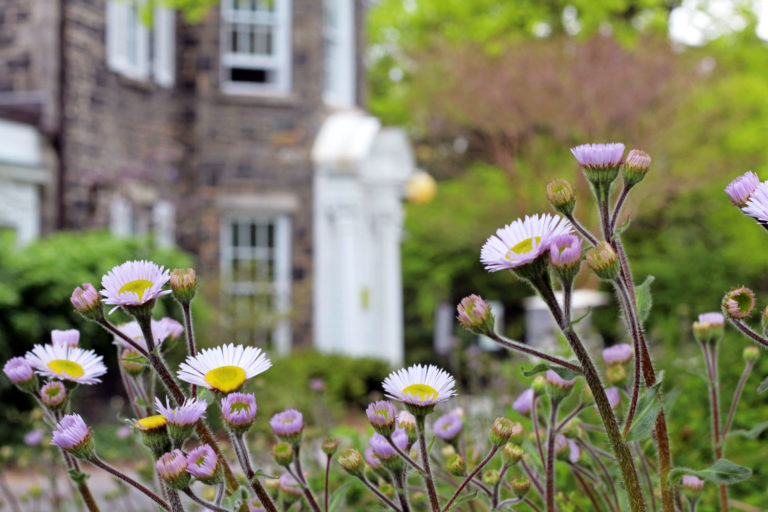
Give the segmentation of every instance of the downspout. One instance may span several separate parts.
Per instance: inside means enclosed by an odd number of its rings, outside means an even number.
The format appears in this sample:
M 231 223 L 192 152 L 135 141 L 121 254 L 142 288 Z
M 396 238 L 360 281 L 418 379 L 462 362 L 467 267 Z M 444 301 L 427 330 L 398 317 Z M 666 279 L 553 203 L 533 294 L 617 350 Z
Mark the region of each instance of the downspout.
M 67 172 L 67 167 L 64 154 L 66 123 L 65 109 L 66 89 L 66 8 L 67 0 L 59 0 L 58 57 L 57 84 L 58 88 L 56 96 L 57 108 L 57 126 L 52 138 L 52 143 L 58 162 L 58 170 L 56 180 L 56 228 L 60 230 L 67 226 L 66 217 L 65 187 Z

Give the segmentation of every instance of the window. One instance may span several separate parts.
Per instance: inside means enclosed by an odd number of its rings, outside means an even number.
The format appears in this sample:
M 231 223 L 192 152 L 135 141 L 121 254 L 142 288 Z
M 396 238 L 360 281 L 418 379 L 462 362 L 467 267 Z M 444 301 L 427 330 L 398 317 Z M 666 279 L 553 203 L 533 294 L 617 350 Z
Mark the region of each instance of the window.
M 263 346 L 269 346 L 281 352 L 287 352 L 290 348 L 290 324 L 287 317 L 290 307 L 291 276 L 290 219 L 287 215 L 240 215 L 227 218 L 222 225 L 221 238 L 221 267 L 227 310 L 231 318 L 235 339 L 244 341 L 248 340 Z
M 173 86 L 175 74 L 175 20 L 174 11 L 164 8 L 156 8 L 153 13 L 151 27 L 143 18 L 143 7 L 145 0 L 110 0 L 107 4 L 107 61 L 110 68 L 130 78 L 141 80 L 149 78 L 150 72 L 158 84 L 165 86 Z
M 324 92 L 325 100 L 329 103 L 347 106 L 355 104 L 355 48 L 354 25 L 354 0 L 323 0 L 324 10 L 324 22 L 323 33 L 324 39 L 325 77 Z
M 290 30 L 291 26 L 290 7 L 290 0 L 222 0 L 221 57 L 222 87 L 225 92 L 237 94 L 287 92 L 290 88 Z
M 150 202 L 134 201 L 121 194 L 114 194 L 110 201 L 109 220 L 111 233 L 118 237 L 145 236 L 151 234 L 157 247 L 173 247 L 175 243 L 175 208 L 172 202 L 161 200 L 154 200 Z

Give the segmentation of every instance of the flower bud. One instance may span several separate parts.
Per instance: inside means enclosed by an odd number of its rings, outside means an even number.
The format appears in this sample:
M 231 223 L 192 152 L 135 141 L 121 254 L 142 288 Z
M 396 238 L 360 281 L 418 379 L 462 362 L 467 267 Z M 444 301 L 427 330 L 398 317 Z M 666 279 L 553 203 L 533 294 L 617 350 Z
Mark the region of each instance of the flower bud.
M 183 269 L 178 268 L 173 270 L 170 274 L 169 284 L 174 298 L 181 304 L 189 304 L 195 296 L 196 290 L 198 283 L 197 276 L 193 268 Z
M 687 496 L 696 498 L 702 494 L 704 486 L 704 481 L 693 475 L 684 475 L 682 478 L 681 487 L 683 491 Z
M 651 158 L 646 152 L 636 149 L 632 149 L 628 154 L 625 160 L 622 175 L 623 180 L 626 187 L 631 187 L 638 183 L 644 179 L 650 167 L 651 162 Z
M 392 404 L 387 401 L 383 400 L 369 404 L 366 410 L 366 414 L 370 423 L 376 432 L 384 436 L 389 436 L 394 432 L 397 412 Z
M 72 304 L 75 311 L 90 320 L 100 320 L 104 318 L 103 309 L 99 293 L 91 283 L 85 283 L 80 287 L 75 288 L 70 298 Z
M 380 484 L 378 488 L 380 492 L 389 498 L 393 498 L 395 495 L 395 490 L 393 485 L 385 482 L 385 483 Z
M 725 294 L 722 303 L 723 313 L 733 319 L 742 319 L 748 317 L 752 313 L 755 303 L 755 296 L 753 291 L 748 288 L 743 286 L 733 288 Z
M 187 471 L 193 476 L 207 485 L 214 485 L 220 482 L 222 470 L 219 460 L 214 450 L 208 444 L 204 444 L 189 452 L 187 456 Z
M 66 403 L 67 393 L 64 385 L 59 381 L 49 381 L 40 389 L 40 400 L 48 409 L 55 410 L 59 409 Z
M 726 186 L 725 191 L 731 199 L 731 203 L 740 208 L 743 208 L 747 203 L 751 196 L 760 184 L 760 179 L 754 172 L 750 171 L 738 177 L 732 181 Z
M 323 442 L 321 446 L 322 450 L 326 455 L 331 456 L 335 454 L 338 449 L 338 441 L 332 438 L 326 438 Z
M 631 345 L 625 343 L 609 346 L 602 351 L 602 356 L 605 363 L 609 365 L 618 364 L 624 364 L 630 361 L 633 356 L 633 349 Z
M 294 451 L 292 445 L 289 443 L 283 442 L 279 442 L 273 447 L 272 454 L 275 460 L 279 465 L 288 467 L 293 461 L 294 459 Z
M 255 419 L 258 409 L 254 394 L 237 392 L 228 394 L 221 400 L 220 405 L 224 422 L 228 429 L 236 435 L 242 435 L 250 429 Z
M 404 430 L 407 435 L 409 443 L 407 444 L 412 445 L 417 439 L 418 435 L 416 427 L 416 419 L 414 415 L 407 411 L 401 411 L 397 417 L 397 425 Z
M 548 370 L 545 375 L 547 392 L 551 399 L 557 401 L 561 401 L 569 395 L 575 384 L 576 380 L 574 379 L 567 380 L 562 378 L 554 370 Z
M 523 477 L 512 480 L 510 483 L 513 492 L 518 499 L 523 499 L 529 490 L 531 485 L 530 480 L 524 477 Z
M 480 296 L 473 294 L 461 300 L 457 308 L 458 313 L 457 318 L 462 327 L 476 334 L 491 334 L 494 330 L 495 320 L 490 307 Z
M 694 338 L 701 343 L 714 343 L 720 340 L 724 333 L 724 328 L 725 320 L 723 315 L 718 312 L 712 312 L 699 315 L 698 320 L 693 323 Z
M 134 422 L 134 427 L 141 432 L 142 442 L 158 457 L 167 452 L 171 446 L 171 442 L 167 430 L 167 420 L 159 414 L 139 419 Z
M 504 445 L 502 452 L 502 461 L 505 466 L 512 466 L 518 463 L 522 459 L 524 452 L 522 448 L 516 444 L 509 442 Z
M 614 364 L 609 366 L 606 370 L 606 375 L 607 379 L 611 384 L 615 385 L 619 385 L 625 382 L 627 377 L 627 373 L 626 368 L 622 365 L 618 364 Z
M 482 482 L 489 486 L 493 486 L 498 482 L 500 478 L 500 474 L 498 470 L 488 470 L 483 473 L 481 478 Z
M 23 391 L 33 393 L 37 389 L 38 381 L 33 369 L 29 362 L 23 357 L 14 357 L 7 361 L 2 369 L 11 382 Z
M 187 472 L 187 458 L 179 449 L 175 449 L 171 452 L 166 453 L 159 458 L 156 464 L 156 468 L 159 475 L 168 486 L 175 489 L 186 489 L 189 485 L 192 476 Z
M 280 481 L 276 478 L 266 478 L 264 481 L 264 486 L 272 498 L 277 497 L 279 490 L 279 485 Z
M 567 181 L 560 179 L 556 179 L 548 184 L 546 188 L 546 196 L 551 205 L 559 212 L 568 217 L 573 211 L 575 207 L 575 196 L 572 187 Z
M 755 346 L 746 346 L 743 351 L 743 357 L 746 362 L 754 362 L 758 360 L 760 353 L 759 348 Z
M 615 279 L 619 272 L 619 267 L 618 256 L 611 246 L 606 242 L 600 242 L 597 246 L 589 249 L 586 254 L 586 260 L 588 265 L 597 276 L 604 280 L 611 280 Z
M 513 409 L 520 414 L 524 415 L 528 415 L 531 409 L 534 395 L 533 389 L 529 388 L 522 393 L 517 397 L 513 403 Z
M 342 468 L 350 474 L 356 476 L 361 476 L 363 467 L 363 459 L 359 451 L 350 448 L 343 451 L 338 458 L 338 461 Z
M 565 283 L 570 283 L 578 273 L 581 264 L 582 252 L 582 245 L 581 240 L 577 236 L 570 234 L 556 236 L 550 244 L 549 259 L 551 265 L 558 277 Z
M 506 418 L 496 418 L 494 421 L 490 430 L 490 440 L 497 446 L 501 446 L 509 441 L 510 437 L 514 434 L 518 434 L 522 428 L 518 422 L 517 424 Z
M 90 429 L 79 414 L 70 414 L 64 416 L 57 424 L 52 437 L 51 444 L 56 446 L 78 458 L 88 459 L 94 454 L 94 443 L 92 434 Z
M 149 361 L 133 349 L 125 349 L 120 356 L 120 365 L 130 376 L 140 376 L 144 371 L 148 362 Z
M 449 473 L 454 476 L 464 476 L 466 469 L 466 464 L 464 458 L 458 454 L 454 454 L 448 461 L 446 466 Z
M 610 143 L 606 144 L 585 144 L 572 148 L 571 151 L 581 167 L 586 178 L 596 187 L 608 185 L 614 181 L 618 175 L 619 169 L 622 163 L 625 146 L 621 143 Z
M 304 427 L 302 413 L 295 409 L 289 409 L 276 414 L 271 418 L 270 425 L 276 436 L 281 440 L 293 444 L 294 446 L 299 444 L 301 440 Z
M 531 388 L 533 391 L 535 396 L 540 396 L 546 393 L 546 380 L 543 376 L 539 375 L 534 378 Z

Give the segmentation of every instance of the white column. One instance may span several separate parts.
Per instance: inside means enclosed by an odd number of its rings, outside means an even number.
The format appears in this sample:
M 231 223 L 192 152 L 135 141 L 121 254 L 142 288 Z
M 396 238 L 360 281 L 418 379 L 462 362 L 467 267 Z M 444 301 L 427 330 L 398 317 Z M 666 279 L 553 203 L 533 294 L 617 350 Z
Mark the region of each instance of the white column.
M 364 355 L 363 342 L 360 338 L 360 297 L 361 293 L 360 280 L 360 256 L 357 250 L 359 219 L 360 210 L 354 203 L 336 206 L 336 222 L 338 250 L 338 258 L 337 289 L 334 319 L 337 323 L 339 336 L 338 347 L 342 352 L 352 355 Z
M 377 216 L 377 234 L 380 238 L 377 242 L 379 264 L 376 269 L 378 280 L 376 303 L 379 309 L 378 320 L 379 343 L 376 351 L 380 356 L 395 365 L 401 364 L 403 360 L 403 332 L 402 287 L 400 248 L 402 216 L 399 211 L 392 211 Z

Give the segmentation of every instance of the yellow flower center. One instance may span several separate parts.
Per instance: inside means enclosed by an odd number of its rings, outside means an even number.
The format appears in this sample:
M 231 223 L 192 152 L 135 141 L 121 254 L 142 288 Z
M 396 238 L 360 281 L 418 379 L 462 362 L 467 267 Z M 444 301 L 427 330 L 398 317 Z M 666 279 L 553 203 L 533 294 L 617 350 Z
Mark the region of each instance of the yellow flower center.
M 84 370 L 82 366 L 70 360 L 59 359 L 57 360 L 53 360 L 48 363 L 48 368 L 59 375 L 67 375 L 76 378 L 80 377 L 84 375 Z
M 166 419 L 161 415 L 155 415 L 139 419 L 138 422 L 139 426 L 144 430 L 154 430 L 162 427 L 166 425 Z
M 403 393 L 410 395 L 413 397 L 418 397 L 420 401 L 424 401 L 427 399 L 437 399 L 438 393 L 435 389 L 428 385 L 424 384 L 412 384 L 403 389 Z
M 151 281 L 145 280 L 136 280 L 126 283 L 124 286 L 120 288 L 119 293 L 130 292 L 136 293 L 139 299 L 142 300 L 143 296 L 147 289 L 151 288 L 153 284 Z
M 522 254 L 526 254 L 533 250 L 534 244 L 538 245 L 542 237 L 537 236 L 535 237 L 526 239 L 520 242 L 511 248 L 509 250 L 505 256 L 508 260 L 515 261 L 516 257 Z
M 244 370 L 237 366 L 223 366 L 207 372 L 204 379 L 214 388 L 219 391 L 226 393 L 236 390 L 246 381 L 246 375 Z
M 204 455 L 199 457 L 195 460 L 195 465 L 200 466 L 202 466 L 206 459 Z

